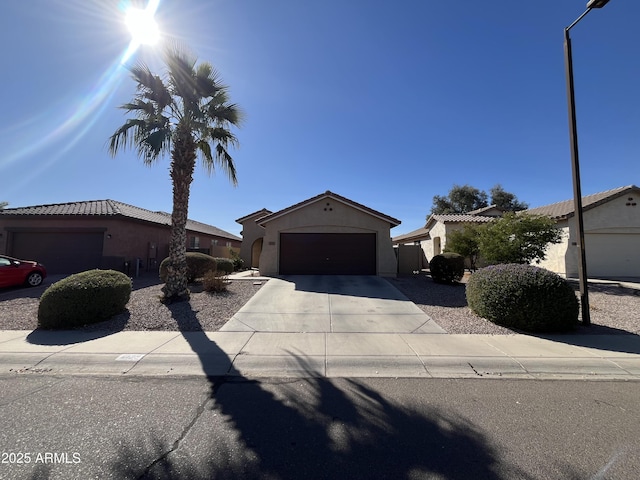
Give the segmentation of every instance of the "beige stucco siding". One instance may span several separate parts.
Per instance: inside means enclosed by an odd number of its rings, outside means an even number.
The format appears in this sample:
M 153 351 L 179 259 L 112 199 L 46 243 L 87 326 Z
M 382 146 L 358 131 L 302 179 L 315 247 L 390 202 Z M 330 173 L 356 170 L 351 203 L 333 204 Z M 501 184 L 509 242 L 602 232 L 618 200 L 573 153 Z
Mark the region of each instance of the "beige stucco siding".
M 575 265 L 577 270 L 577 257 L 572 259 L 568 258 L 571 254 L 568 250 L 569 232 L 569 228 L 566 221 L 565 221 L 558 224 L 557 228 L 561 231 L 562 239 L 560 243 L 556 244 L 549 244 L 545 252 L 545 260 L 543 260 L 539 263 L 532 263 L 534 265 L 550 270 L 563 276 L 567 276 L 567 264 Z
M 279 233 L 376 233 L 377 255 L 377 274 L 383 276 L 395 276 L 397 268 L 395 255 L 392 246 L 389 223 L 381 219 L 332 198 L 322 198 L 317 201 L 306 205 L 270 220 L 265 225 L 265 234 L 260 262 L 260 272 L 264 275 L 277 275 L 279 262 Z
M 616 278 L 640 276 L 640 207 L 629 205 L 626 197 L 618 197 L 584 212 L 585 247 L 587 263 L 587 273 L 589 277 Z M 562 275 L 572 278 L 578 277 L 579 254 L 578 250 L 577 219 L 573 216 L 568 220 L 560 220 L 557 226 L 563 230 L 563 243 L 549 247 L 546 260 L 539 265 Z
M 444 248 L 444 244 L 446 241 L 446 234 L 447 230 L 445 224 L 440 222 L 436 222 L 433 226 L 430 231 L 430 239 L 424 242 L 423 248 L 426 256 L 429 261 L 437 254 L 441 253 Z M 440 252 L 437 251 L 437 243 L 440 242 Z
M 243 238 L 240 250 L 240 255 L 243 261 L 245 267 L 249 268 L 258 263 L 258 259 L 253 259 L 254 245 L 256 240 L 264 237 L 265 231 L 264 227 L 259 226 L 256 222 L 256 219 L 260 219 L 261 214 L 253 217 L 249 218 L 242 222 L 242 238 Z
M 618 277 L 635 277 L 640 276 L 640 207 L 629 205 L 626 196 L 610 200 L 610 201 L 584 212 L 585 248 L 587 263 L 587 273 L 589 277 L 613 278 Z M 573 250 L 568 258 L 576 264 L 567 265 L 568 276 L 577 276 L 578 248 L 570 243 L 569 250 Z M 572 237 L 577 237 L 576 220 L 571 218 Z

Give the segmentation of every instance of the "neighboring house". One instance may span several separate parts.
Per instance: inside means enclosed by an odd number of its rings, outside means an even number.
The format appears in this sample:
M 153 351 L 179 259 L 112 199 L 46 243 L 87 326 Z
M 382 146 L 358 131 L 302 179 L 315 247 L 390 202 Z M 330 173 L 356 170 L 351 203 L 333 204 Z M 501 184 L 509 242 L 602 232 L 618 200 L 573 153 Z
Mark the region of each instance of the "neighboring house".
M 640 208 L 638 204 L 640 197 L 640 188 L 634 185 L 630 185 L 582 197 L 585 237 L 585 249 L 587 261 L 587 273 L 589 277 L 600 278 L 613 278 L 640 277 Z M 546 259 L 537 265 L 567 277 L 575 279 L 578 275 L 577 221 L 574 215 L 574 204 L 572 199 L 550 205 L 529 209 L 524 212 L 534 215 L 545 215 L 554 219 L 563 233 L 561 243 L 549 245 L 546 254 Z M 491 207 L 461 215 L 431 215 L 424 228 L 393 238 L 393 243 L 397 245 L 420 244 L 428 260 L 445 249 L 447 233 L 462 228 L 465 223 L 486 223 L 501 215 L 500 211 Z
M 276 212 L 261 215 L 269 211 L 263 210 L 237 220 L 243 227 L 244 242 L 251 246 L 252 258 L 254 262 L 260 243 L 259 270 L 262 275 L 307 274 L 354 274 L 395 276 L 397 271 L 396 261 L 391 242 L 390 229 L 400 224 L 398 220 L 334 193 L 329 191 Z M 259 228 L 249 227 L 250 222 L 256 223 Z
M 244 266 L 248 268 L 258 268 L 260 256 L 262 248 L 265 231 L 264 227 L 260 226 L 255 222 L 273 212 L 263 209 L 258 211 L 237 219 L 236 222 L 242 225 L 243 228 L 241 233 L 242 237 L 242 245 L 240 251 L 240 256 L 244 262 Z
M 453 231 L 462 229 L 465 224 L 484 223 L 492 221 L 504 213 L 500 208 L 494 205 L 472 211 L 465 214 L 433 214 L 428 217 L 425 227 L 416 230 L 403 235 L 397 236 L 392 239 L 394 245 L 420 245 L 427 260 L 430 261 L 434 256 L 442 253 L 446 246 L 446 241 L 447 235 Z
M 621 279 L 627 277 L 640 277 L 640 201 L 640 187 L 631 185 L 582 197 L 585 240 L 585 248 L 588 277 Z M 574 215 L 575 210 L 573 199 L 527 210 L 527 213 L 551 216 L 563 232 L 563 239 L 561 243 L 549 246 L 545 260 L 539 265 L 562 275 L 572 278 L 578 277 L 577 219 Z
M 144 270 L 155 270 L 159 264 L 169 253 L 171 214 L 163 212 L 155 212 L 112 200 L 98 200 L 15 208 L 6 208 L 0 211 L 0 253 L 19 258 L 34 260 L 44 263 L 49 273 L 73 273 L 94 268 L 111 268 L 132 274 L 136 273 L 136 262 Z M 187 250 L 204 252 L 219 257 L 230 257 L 230 248 L 240 251 L 241 238 L 213 226 L 191 220 L 187 221 Z

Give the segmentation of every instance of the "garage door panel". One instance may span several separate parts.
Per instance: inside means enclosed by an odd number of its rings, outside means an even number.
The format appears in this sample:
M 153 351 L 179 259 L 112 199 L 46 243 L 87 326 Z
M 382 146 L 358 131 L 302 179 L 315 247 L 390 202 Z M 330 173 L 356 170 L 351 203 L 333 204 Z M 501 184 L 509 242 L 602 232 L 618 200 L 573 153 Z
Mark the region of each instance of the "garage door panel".
M 609 277 L 616 278 L 640 276 L 640 234 L 585 234 L 585 250 L 587 258 L 587 275 L 595 277 Z
M 280 266 L 279 270 L 281 274 L 339 274 L 376 275 L 376 233 L 280 233 Z
M 75 273 L 86 270 L 100 267 L 102 258 L 104 236 L 101 232 L 13 232 L 12 256 L 23 259 L 35 260 L 44 264 L 49 273 Z
M 587 264 L 587 275 L 595 277 L 612 278 L 635 277 L 640 276 L 640 234 L 595 234 L 585 234 L 585 248 Z

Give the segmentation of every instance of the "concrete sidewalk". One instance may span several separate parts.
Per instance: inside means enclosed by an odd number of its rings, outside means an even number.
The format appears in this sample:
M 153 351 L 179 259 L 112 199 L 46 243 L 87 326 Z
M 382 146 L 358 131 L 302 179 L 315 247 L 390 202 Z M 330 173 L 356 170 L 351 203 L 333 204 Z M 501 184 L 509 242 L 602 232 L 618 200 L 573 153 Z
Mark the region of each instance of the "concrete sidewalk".
M 555 378 L 640 380 L 640 335 L 448 335 L 427 315 L 389 283 L 377 277 L 329 276 L 271 278 L 248 277 L 245 281 L 267 281 L 219 332 L 151 332 L 129 331 L 116 333 L 68 331 L 0 331 L 0 373 L 172 376 L 176 375 L 215 376 L 227 375 L 293 377 L 316 376 L 339 377 Z
M 314 376 L 350 377 L 549 378 L 640 380 L 640 337 L 633 335 L 560 335 L 543 338 L 525 335 L 472 335 L 328 332 L 300 333 L 240 332 L 121 332 L 101 337 L 99 332 L 80 332 L 0 331 L 0 360 L 2 374 L 63 374 L 171 376 L 176 375 L 210 376 L 227 375 L 294 377 Z

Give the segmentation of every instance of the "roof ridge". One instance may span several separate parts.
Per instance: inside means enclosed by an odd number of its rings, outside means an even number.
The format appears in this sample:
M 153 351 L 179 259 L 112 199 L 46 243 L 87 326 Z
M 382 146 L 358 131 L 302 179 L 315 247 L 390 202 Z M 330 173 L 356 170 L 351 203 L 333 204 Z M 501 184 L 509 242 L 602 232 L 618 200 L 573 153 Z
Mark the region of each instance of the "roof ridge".
M 339 201 L 378 217 L 393 224 L 394 227 L 402 223 L 401 221 L 365 205 L 333 192 L 326 190 L 325 192 L 306 199 L 267 215 L 259 219 L 259 225 L 261 225 L 288 212 L 294 211 L 304 206 L 315 202 L 321 199 L 321 198 L 329 196 Z
M 630 185 L 619 187 L 598 192 L 586 195 L 582 195 L 583 204 L 585 199 L 592 197 L 601 196 L 608 196 L 613 194 L 622 192 L 626 190 L 633 189 L 640 189 L 639 187 L 631 183 Z M 572 202 L 575 200 L 572 198 L 567 199 L 527 209 L 528 210 L 534 210 L 538 209 L 551 207 L 555 205 L 562 204 L 568 202 Z
M 89 203 L 105 202 L 110 200 L 106 199 L 101 199 L 99 200 L 73 201 L 66 202 L 48 203 L 35 205 L 12 207 L 5 208 L 5 210 L 16 209 L 34 208 L 47 207 L 65 205 Z
M 110 199 L 106 199 L 105 202 L 113 209 L 115 214 L 119 215 L 123 215 L 123 214 L 119 206 L 120 202 Z

